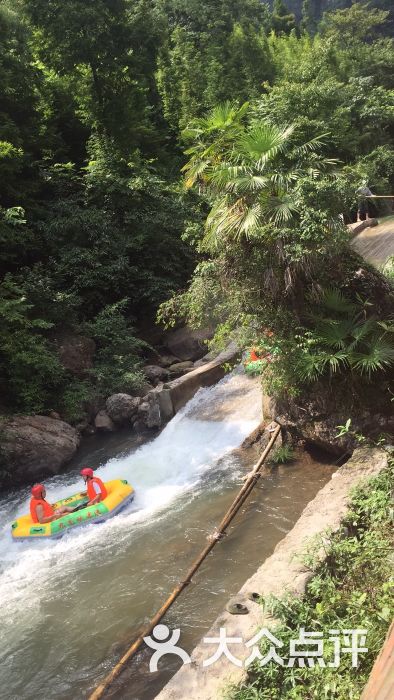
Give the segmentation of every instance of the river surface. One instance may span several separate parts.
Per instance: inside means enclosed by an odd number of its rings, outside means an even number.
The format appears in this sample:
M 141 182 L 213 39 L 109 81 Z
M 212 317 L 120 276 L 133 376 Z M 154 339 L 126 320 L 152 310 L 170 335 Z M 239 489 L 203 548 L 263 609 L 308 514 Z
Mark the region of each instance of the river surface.
M 66 474 L 45 481 L 51 502 L 81 490 L 79 471 L 82 462 L 97 468 L 101 479 L 127 478 L 136 490 L 135 500 L 125 511 L 106 523 L 86 526 L 56 541 L 13 543 L 10 536 L 10 522 L 28 510 L 29 490 L 25 488 L 2 497 L 0 504 L 0 695 L 8 700 L 75 700 L 85 697 L 111 668 L 139 630 L 159 608 L 203 546 L 240 487 L 242 476 L 258 457 L 254 450 L 235 450 L 261 420 L 261 397 L 257 382 L 236 371 L 213 388 L 200 390 L 191 402 L 178 414 L 156 438 L 140 446 L 138 438 L 126 434 L 89 442 Z M 267 470 L 226 537 L 213 550 L 192 583 L 164 619 L 169 627 L 181 627 L 181 646 L 190 651 L 208 629 L 227 601 L 273 550 L 278 541 L 289 531 L 307 503 L 328 480 L 334 469 L 305 453 L 293 464 Z M 148 673 L 149 654 L 145 651 L 125 671 L 112 689 L 109 697 L 151 700 L 176 669 L 176 662 L 162 663 L 157 673 Z

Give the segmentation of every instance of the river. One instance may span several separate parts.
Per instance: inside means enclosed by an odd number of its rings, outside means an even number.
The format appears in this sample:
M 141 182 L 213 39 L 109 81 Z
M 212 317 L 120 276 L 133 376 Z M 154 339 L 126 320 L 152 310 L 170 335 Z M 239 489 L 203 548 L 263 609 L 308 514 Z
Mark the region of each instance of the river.
M 101 479 L 127 478 L 136 490 L 135 500 L 125 511 L 102 525 L 89 525 L 56 541 L 13 543 L 10 536 L 10 522 L 28 510 L 29 488 L 8 493 L 0 499 L 0 635 L 0 687 L 6 700 L 66 700 L 84 698 L 115 662 L 141 626 L 163 602 L 202 547 L 239 488 L 242 476 L 258 456 L 253 449 L 247 453 L 235 450 L 261 420 L 261 399 L 258 383 L 237 371 L 210 389 L 202 389 L 158 436 L 141 446 L 134 435 L 116 435 L 105 441 L 90 441 L 90 451 L 81 454 L 65 474 L 45 481 L 51 502 L 81 489 L 79 470 L 83 462 L 97 468 Z M 268 471 L 237 518 L 227 537 L 217 545 L 190 586 L 165 619 L 169 627 L 181 627 L 181 646 L 189 650 L 200 640 L 230 596 L 234 594 L 292 526 L 306 504 L 332 475 L 333 467 L 306 454 L 294 463 Z M 144 652 L 118 680 L 111 693 L 112 697 L 151 700 L 178 666 L 169 664 L 150 675 Z

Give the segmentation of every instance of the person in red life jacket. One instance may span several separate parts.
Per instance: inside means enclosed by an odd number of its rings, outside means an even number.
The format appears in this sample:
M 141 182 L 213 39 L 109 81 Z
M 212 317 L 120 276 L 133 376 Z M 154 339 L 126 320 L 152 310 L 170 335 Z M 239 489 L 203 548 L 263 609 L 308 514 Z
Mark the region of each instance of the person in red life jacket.
M 108 495 L 107 490 L 103 482 L 99 477 L 95 477 L 92 469 L 86 467 L 81 470 L 80 474 L 83 476 L 85 483 L 87 487 L 87 493 L 89 500 L 88 505 L 93 505 L 102 501 Z
M 250 350 L 249 362 L 254 362 L 259 360 L 260 359 L 257 354 L 255 348 L 254 348 Z
M 37 484 L 32 487 L 31 491 L 32 497 L 30 503 L 30 511 L 31 517 L 34 523 L 39 523 L 44 524 L 50 522 L 59 518 L 66 513 L 73 512 L 73 509 L 66 506 L 62 506 L 55 510 L 50 503 L 45 500 L 46 494 L 46 488 L 41 484 Z

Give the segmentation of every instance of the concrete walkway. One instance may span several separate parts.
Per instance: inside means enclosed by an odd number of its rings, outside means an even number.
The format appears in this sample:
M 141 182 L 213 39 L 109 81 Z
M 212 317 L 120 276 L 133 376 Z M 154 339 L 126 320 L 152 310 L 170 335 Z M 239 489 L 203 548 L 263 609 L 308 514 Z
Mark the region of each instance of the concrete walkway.
M 369 262 L 379 269 L 381 269 L 390 257 L 394 256 L 394 217 L 389 217 L 377 226 L 365 228 L 353 238 L 351 245 L 355 251 L 361 255 Z

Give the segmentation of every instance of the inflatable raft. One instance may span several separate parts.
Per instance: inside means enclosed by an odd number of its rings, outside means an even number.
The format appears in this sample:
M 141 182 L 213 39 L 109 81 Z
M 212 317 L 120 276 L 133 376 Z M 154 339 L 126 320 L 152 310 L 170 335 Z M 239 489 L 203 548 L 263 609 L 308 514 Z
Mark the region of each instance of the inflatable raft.
M 21 540 L 35 538 L 59 538 L 66 532 L 77 527 L 91 523 L 97 523 L 102 522 L 114 516 L 134 498 L 134 488 L 125 480 L 116 479 L 105 483 L 108 496 L 99 503 L 91 506 L 83 507 L 87 499 L 86 492 L 76 494 L 68 498 L 58 501 L 52 505 L 55 510 L 61 506 L 75 507 L 75 512 L 69 513 L 51 522 L 43 524 L 33 522 L 30 514 L 22 516 L 12 523 L 12 536 L 14 540 Z

